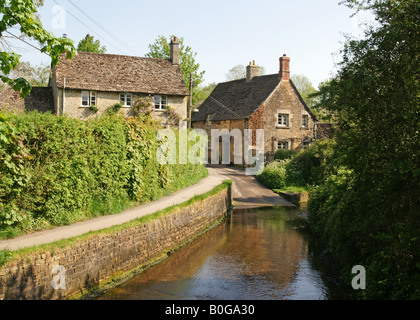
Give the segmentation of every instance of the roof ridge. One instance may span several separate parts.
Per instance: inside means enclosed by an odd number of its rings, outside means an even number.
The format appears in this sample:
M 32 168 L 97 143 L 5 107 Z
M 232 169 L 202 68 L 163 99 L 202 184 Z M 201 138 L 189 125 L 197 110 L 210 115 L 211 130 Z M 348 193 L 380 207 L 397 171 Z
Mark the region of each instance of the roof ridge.
M 255 76 L 251 79 L 263 78 L 261 77 L 275 76 L 279 76 L 278 73 L 274 73 L 274 74 L 263 75 L 257 76 Z M 233 80 L 222 82 L 218 83 L 220 84 L 229 83 L 235 82 L 237 81 L 237 82 L 246 80 L 246 78 L 242 78 L 240 79 Z M 280 81 L 280 78 L 279 79 Z
M 82 54 L 82 55 L 86 54 L 93 55 L 101 55 L 121 57 L 125 57 L 139 59 L 158 60 L 160 60 L 169 61 L 169 57 L 168 59 L 156 58 L 148 57 L 144 57 L 129 55 L 118 54 L 110 53 L 105 53 L 91 52 L 87 52 L 81 51 L 76 53 L 78 54 L 76 55 Z

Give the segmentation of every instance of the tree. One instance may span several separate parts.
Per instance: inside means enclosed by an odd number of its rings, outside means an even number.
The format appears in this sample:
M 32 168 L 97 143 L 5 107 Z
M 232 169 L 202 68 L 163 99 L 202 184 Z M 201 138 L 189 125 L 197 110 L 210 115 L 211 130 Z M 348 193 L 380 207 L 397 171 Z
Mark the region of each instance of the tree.
M 336 161 L 341 170 L 311 196 L 310 215 L 314 230 L 318 230 L 318 238 L 328 243 L 328 249 L 345 270 L 362 262 L 366 268 L 368 289 L 361 294 L 367 299 L 420 299 L 419 283 L 420 237 L 420 89 L 419 81 L 420 59 L 419 27 L 420 23 L 420 7 L 415 0 L 398 1 L 390 0 L 345 0 L 348 6 L 364 10 L 371 10 L 376 16 L 376 25 L 365 30 L 365 38 L 360 40 L 348 38 L 341 53 L 342 57 L 338 73 L 332 80 L 322 86 L 319 92 L 320 104 L 335 113 L 336 121 L 335 146 Z
M 226 81 L 230 81 L 243 79 L 246 78 L 246 67 L 242 65 L 237 65 L 235 66 L 229 70 L 227 74 L 225 74 Z
M 229 70 L 227 74 L 225 74 L 226 81 L 230 81 L 243 79 L 246 78 L 246 67 L 242 65 L 237 65 L 235 66 Z M 260 75 L 264 75 L 266 72 L 264 67 L 260 66 Z
M 66 57 L 71 59 L 75 52 L 73 41 L 67 38 L 58 38 L 48 31 L 44 29 L 37 15 L 37 8 L 44 2 L 37 0 L 2 0 L 0 8 L 0 42 L 1 46 L 0 50 L 0 77 L 1 81 L 12 87 L 17 91 L 20 91 L 22 98 L 31 91 L 31 84 L 23 77 L 15 78 L 10 77 L 11 70 L 16 69 L 20 62 L 20 55 L 13 51 L 7 39 L 9 37 L 24 40 L 23 37 L 36 40 L 41 46 L 40 52 L 48 54 L 51 57 L 53 66 L 57 64 L 60 56 L 63 52 L 67 52 Z
M 196 61 L 196 57 L 197 53 L 193 52 L 191 47 L 186 45 L 183 36 L 179 40 L 179 51 L 180 67 L 183 74 L 184 82 L 186 86 L 187 91 L 190 92 L 190 74 L 193 74 L 193 105 L 198 101 L 197 90 L 202 82 L 205 71 L 199 71 L 200 65 Z M 153 44 L 149 44 L 149 51 L 146 55 L 146 57 L 156 58 L 163 59 L 170 59 L 170 44 L 165 36 L 160 35 Z M 174 35 L 170 35 L 170 39 L 174 39 Z
M 215 88 L 217 85 L 218 84 L 214 82 L 209 84 L 205 86 L 200 86 L 197 90 L 197 95 L 196 93 L 197 100 L 197 104 L 200 104 L 206 100 Z
M 316 90 L 312 85 L 311 81 L 306 76 L 302 75 L 293 75 L 292 74 L 291 79 L 296 88 L 307 105 L 310 106 L 312 105 L 312 100 L 309 96 L 317 91 Z
M 94 40 L 94 37 L 87 34 L 86 37 L 79 42 L 77 47 L 77 51 L 86 52 L 105 53 L 106 51 L 106 47 L 104 46 L 101 47 L 100 41 L 98 40 Z
M 51 68 L 49 65 L 43 64 L 37 66 L 33 66 L 28 62 L 21 62 L 18 66 L 9 73 L 9 76 L 13 78 L 23 78 L 27 80 L 31 86 L 38 87 L 44 87 L 48 86 L 48 82 L 50 77 Z

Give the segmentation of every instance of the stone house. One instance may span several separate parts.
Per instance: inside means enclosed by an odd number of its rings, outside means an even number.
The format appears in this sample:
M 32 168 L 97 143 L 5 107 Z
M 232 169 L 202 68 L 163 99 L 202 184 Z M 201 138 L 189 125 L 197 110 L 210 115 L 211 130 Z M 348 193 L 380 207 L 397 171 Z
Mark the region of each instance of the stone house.
M 175 111 L 181 121 L 187 117 L 187 109 L 188 93 L 186 89 L 179 63 L 179 43 L 176 37 L 170 42 L 171 50 L 170 59 L 159 59 L 110 54 L 79 52 L 70 60 L 66 58 L 64 53 L 55 67 L 53 65 L 48 90 L 43 90 L 45 94 L 50 96 L 50 109 L 57 115 L 66 115 L 73 118 L 86 119 L 98 117 L 107 111 L 110 107 L 120 103 L 122 112 L 127 116 L 134 115 L 133 106 L 138 98 L 148 98 L 154 107 L 152 114 L 163 124 L 167 124 L 171 118 L 168 109 Z M 40 109 L 45 106 L 39 104 L 37 108 L 32 105 L 32 109 Z
M 280 58 L 280 69 L 278 74 L 260 76 L 260 67 L 253 62 L 248 65 L 245 79 L 231 81 L 218 84 L 210 96 L 206 99 L 192 118 L 193 128 L 205 129 L 210 138 L 211 129 L 226 129 L 230 131 L 234 129 L 253 129 L 253 145 L 255 145 L 255 129 L 264 129 L 264 152 L 266 160 L 272 160 L 275 152 L 279 149 L 299 149 L 306 148 L 315 140 L 317 121 L 303 100 L 290 78 L 290 58 L 285 55 Z

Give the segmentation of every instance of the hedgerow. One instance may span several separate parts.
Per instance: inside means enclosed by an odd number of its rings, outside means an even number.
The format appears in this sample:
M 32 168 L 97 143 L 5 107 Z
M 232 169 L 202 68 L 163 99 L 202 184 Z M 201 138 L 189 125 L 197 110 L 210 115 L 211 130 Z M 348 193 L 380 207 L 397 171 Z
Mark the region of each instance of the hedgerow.
M 0 121 L 0 237 L 4 238 L 22 233 L 68 224 L 102 215 L 119 213 L 126 208 L 150 201 L 198 181 L 208 173 L 203 165 L 160 165 L 156 159 L 156 152 L 159 146 L 156 137 L 159 127 L 147 117 L 139 117 L 126 119 L 116 114 L 108 114 L 98 119 L 85 121 L 35 112 L 20 115 L 1 115 Z

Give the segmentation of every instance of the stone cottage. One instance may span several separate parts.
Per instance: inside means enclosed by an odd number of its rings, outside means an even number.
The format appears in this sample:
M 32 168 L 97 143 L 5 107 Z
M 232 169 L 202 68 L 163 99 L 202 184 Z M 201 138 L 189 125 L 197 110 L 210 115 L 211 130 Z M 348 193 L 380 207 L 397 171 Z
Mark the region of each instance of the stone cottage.
M 154 115 L 164 123 L 167 117 L 166 112 L 168 105 L 184 120 L 187 116 L 187 93 L 179 63 L 179 43 L 176 37 L 171 40 L 171 56 L 169 60 L 119 55 L 79 52 L 73 59 L 68 60 L 63 57 L 56 66 L 52 68 L 51 86 L 53 90 L 54 108 L 57 115 L 67 115 L 75 118 L 86 119 L 100 115 L 114 105 L 120 103 L 122 106 L 121 110 L 128 116 L 133 114 L 133 104 L 139 97 L 149 97 L 154 104 Z
M 170 59 L 159 59 L 110 54 L 79 52 L 70 60 L 65 58 L 65 52 L 61 57 L 58 64 L 52 67 L 49 87 L 42 90 L 33 87 L 34 92 L 43 92 L 50 99 L 37 99 L 39 102 L 37 106 L 32 103 L 30 109 L 50 110 L 57 115 L 66 115 L 73 118 L 86 119 L 100 116 L 110 108 L 118 103 L 122 106 L 120 110 L 127 116 L 134 115 L 133 106 L 137 99 L 146 97 L 154 105 L 152 114 L 164 125 L 174 116 L 167 112 L 169 108 L 176 112 L 180 120 L 187 118 L 187 109 L 188 93 L 186 89 L 179 63 L 179 42 L 176 37 L 170 42 L 171 50 Z M 41 104 L 47 100 L 51 102 L 47 109 Z M 27 110 L 26 102 L 19 101 L 19 109 L 24 103 Z
M 285 55 L 280 58 L 280 69 L 278 74 L 260 76 L 260 67 L 252 61 L 247 67 L 245 79 L 226 82 L 218 84 L 210 96 L 206 99 L 192 118 L 193 128 L 205 129 L 210 138 L 211 129 L 226 129 L 230 132 L 234 129 L 253 129 L 253 142 L 255 146 L 255 129 L 264 129 L 264 153 L 267 160 L 271 160 L 278 149 L 297 149 L 306 148 L 314 141 L 317 121 L 303 100 L 290 78 L 290 58 Z

